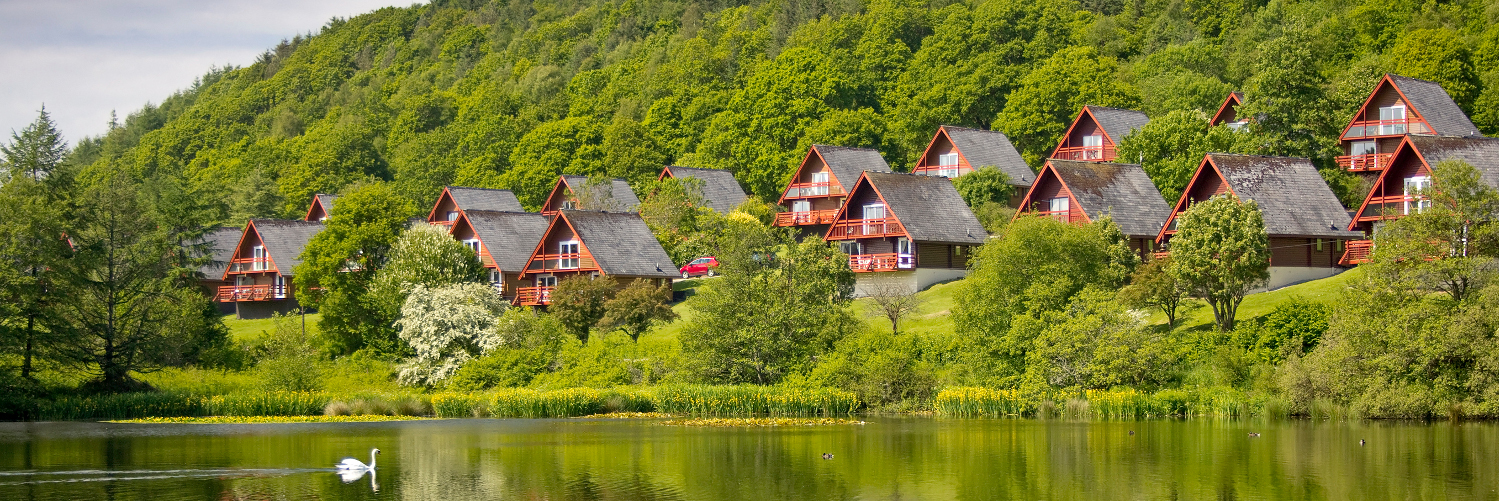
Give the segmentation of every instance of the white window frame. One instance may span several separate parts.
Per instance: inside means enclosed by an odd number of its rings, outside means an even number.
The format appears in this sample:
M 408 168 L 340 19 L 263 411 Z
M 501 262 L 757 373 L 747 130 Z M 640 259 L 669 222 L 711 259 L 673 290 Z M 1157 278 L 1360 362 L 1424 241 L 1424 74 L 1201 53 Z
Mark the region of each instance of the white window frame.
M 1056 197 L 1048 200 L 1048 212 L 1060 212 L 1066 215 L 1070 212 L 1070 198 L 1063 196 L 1065 197 Z
M 823 183 L 819 186 L 814 186 L 801 189 L 803 196 L 822 196 L 830 194 L 830 176 L 828 171 L 812 172 L 812 178 L 811 183 Z
M 1420 192 L 1431 188 L 1431 180 L 1430 176 L 1415 176 L 1404 179 L 1404 194 L 1406 198 L 1403 202 L 1403 213 L 1407 215 L 1411 214 L 1413 206 L 1416 213 L 1421 213 L 1430 208 L 1432 203 L 1430 199 L 1422 196 Z
M 915 247 L 915 243 L 905 237 L 899 237 L 896 241 L 897 267 L 903 269 L 909 269 L 914 267 L 916 260 L 915 256 L 916 252 Z
M 560 206 L 560 209 L 567 210 L 576 210 L 576 201 L 569 199 L 567 200 L 563 200 Z
M 1102 159 L 1103 137 L 1101 134 L 1090 134 L 1082 137 L 1083 149 L 1083 159 L 1087 160 Z
M 1408 115 L 1405 103 L 1401 102 L 1394 105 L 1379 108 L 1380 120 L 1379 135 L 1390 135 L 1405 134 L 1408 129 L 1406 123 L 1383 123 L 1387 121 L 1400 120 L 1402 121 L 1407 119 Z
M 883 234 L 886 226 L 884 221 L 888 216 L 887 207 L 882 203 L 864 204 L 861 209 L 862 219 L 865 221 L 863 231 L 865 235 L 876 234 Z M 879 219 L 879 223 L 872 223 L 869 221 Z
M 1354 156 L 1361 155 L 1375 154 L 1378 152 L 1377 145 L 1377 141 L 1371 140 L 1365 141 L 1355 141 L 1350 143 L 1350 155 Z
M 477 238 L 472 238 L 461 241 L 463 244 L 477 255 L 480 253 L 481 243 Z
M 254 245 L 252 248 L 252 258 L 254 259 L 251 264 L 251 271 L 264 271 L 269 269 L 269 257 L 264 245 Z
M 808 200 L 792 200 L 792 212 L 801 213 L 811 212 L 811 202 Z
M 576 240 L 571 240 L 558 243 L 558 269 L 576 269 L 580 267 L 580 259 L 578 256 L 580 253 L 580 243 Z M 562 257 L 568 255 L 573 255 L 574 257 L 568 258 Z
M 273 277 L 272 290 L 272 296 L 278 299 L 284 299 L 287 297 L 286 278 L 282 275 L 278 274 Z

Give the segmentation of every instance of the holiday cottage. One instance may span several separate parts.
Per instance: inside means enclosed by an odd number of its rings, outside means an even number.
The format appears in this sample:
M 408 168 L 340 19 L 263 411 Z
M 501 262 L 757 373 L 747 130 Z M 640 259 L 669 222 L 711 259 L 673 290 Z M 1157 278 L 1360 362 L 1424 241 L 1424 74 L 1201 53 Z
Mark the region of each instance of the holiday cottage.
M 856 295 L 869 295 L 885 285 L 894 285 L 903 292 L 915 292 L 940 282 L 961 278 L 966 275 L 968 260 L 974 248 L 986 241 L 988 234 L 950 182 L 946 178 L 920 175 L 869 171 L 862 174 L 852 186 L 846 203 L 837 212 L 825 236 L 825 240 L 837 242 L 849 257 L 850 268 L 857 273 Z
M 518 198 L 509 190 L 460 187 L 449 186 L 444 188 L 425 221 L 430 224 L 449 226 L 455 223 L 464 212 L 473 210 L 488 211 L 525 212 Z
M 548 216 L 537 213 L 464 210 L 451 225 L 452 236 L 475 252 L 481 263 L 488 271 L 488 280 L 504 298 L 512 298 L 521 286 L 520 275 L 548 226 Z
M 634 212 L 640 203 L 638 198 L 624 179 L 592 180 L 588 176 L 561 175 L 558 179 L 549 195 L 541 208 L 543 214 L 552 215 L 559 210 L 582 210 L 616 212 Z
M 1018 187 L 1018 192 L 1023 192 L 1036 177 L 1006 135 L 1000 132 L 944 125 L 936 132 L 918 161 L 912 172 L 918 174 L 956 178 L 983 167 L 992 166 L 1005 173 L 1009 179 L 1008 184 Z
M 726 214 L 732 211 L 748 197 L 731 172 L 726 170 L 695 168 L 676 166 L 666 166 L 658 177 L 658 181 L 670 178 L 677 179 L 696 179 L 701 181 L 701 195 L 705 206 L 721 214 Z
M 1229 93 L 1220 107 L 1210 120 L 1210 126 L 1227 125 L 1230 129 L 1239 130 L 1246 126 L 1248 122 L 1247 118 L 1240 118 L 1238 115 L 1238 109 L 1243 104 L 1244 94 L 1238 91 L 1234 91 Z
M 1109 216 L 1128 240 L 1130 247 L 1144 258 L 1154 251 L 1155 240 L 1172 209 L 1140 165 L 1102 162 L 1089 162 L 1049 159 L 1029 191 L 1024 197 L 1015 217 L 1030 214 L 1048 217 L 1075 224 L 1087 224 Z
M 1144 112 L 1090 105 L 1083 107 L 1049 158 L 1068 160 L 1112 162 L 1116 157 L 1118 144 L 1124 137 L 1148 123 L 1149 119 Z
M 795 226 L 806 227 L 809 232 L 821 233 L 832 220 L 852 187 L 863 172 L 891 172 L 890 167 L 877 150 L 823 145 L 812 145 L 777 203 L 783 207 L 788 207 L 790 211 L 778 213 L 774 222 L 775 226 Z
M 317 222 L 326 220 L 331 213 L 334 201 L 339 197 L 332 195 L 319 193 L 315 195 L 304 218 L 305 221 Z
M 1357 211 L 1348 229 L 1358 231 L 1365 235 L 1372 235 L 1383 222 L 1422 211 L 1433 202 L 1422 193 L 1429 189 L 1441 189 L 1433 186 L 1433 171 L 1438 164 L 1447 161 L 1463 161 L 1477 169 L 1482 180 L 1491 186 L 1499 187 L 1499 139 L 1478 137 L 1446 137 L 1409 135 L 1404 137 L 1401 143 L 1390 156 L 1388 167 L 1379 171 L 1371 190 Z M 1370 240 L 1351 241 L 1341 261 L 1346 265 L 1366 262 L 1372 245 Z
M 1466 137 L 1478 137 L 1482 135 L 1469 118 L 1438 83 L 1395 75 L 1385 74 L 1339 137 L 1345 154 L 1335 159 L 1341 167 L 1351 172 L 1364 173 L 1370 177 L 1386 167 L 1406 134 Z
M 234 249 L 222 276 L 230 284 L 219 287 L 215 301 L 234 303 L 238 318 L 268 318 L 273 314 L 294 311 L 298 306 L 293 290 L 294 267 L 301 263 L 300 255 L 308 243 L 324 226 L 321 222 L 263 219 L 250 219 Z
M 558 210 L 529 256 L 518 279 L 527 286 L 519 287 L 512 302 L 517 305 L 539 306 L 549 304 L 552 291 L 560 280 L 573 276 L 584 275 L 594 279 L 613 280 L 623 286 L 636 279 L 648 279 L 660 284 L 669 284 L 678 270 L 638 213 Z

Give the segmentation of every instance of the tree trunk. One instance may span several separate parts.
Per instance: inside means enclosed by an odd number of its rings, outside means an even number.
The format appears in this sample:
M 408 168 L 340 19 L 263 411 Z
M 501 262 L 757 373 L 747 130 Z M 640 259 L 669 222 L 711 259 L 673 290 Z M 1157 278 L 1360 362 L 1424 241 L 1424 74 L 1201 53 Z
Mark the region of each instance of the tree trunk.
M 32 379 L 32 363 L 34 344 L 34 334 L 35 314 L 31 312 L 28 316 L 23 353 L 23 361 L 21 373 L 23 379 Z

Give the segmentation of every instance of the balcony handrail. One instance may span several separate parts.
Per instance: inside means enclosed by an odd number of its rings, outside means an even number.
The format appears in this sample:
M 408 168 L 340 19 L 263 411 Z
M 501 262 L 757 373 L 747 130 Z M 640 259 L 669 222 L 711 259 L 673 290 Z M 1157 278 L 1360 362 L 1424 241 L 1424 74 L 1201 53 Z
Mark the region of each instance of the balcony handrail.
M 1393 158 L 1393 153 L 1373 153 L 1371 154 L 1349 155 L 1338 156 L 1334 159 L 1339 166 L 1351 172 L 1365 172 L 1378 171 L 1388 167 Z
M 536 306 L 537 305 L 545 305 L 550 303 L 550 296 L 555 288 L 554 286 L 533 286 L 531 287 L 522 287 L 516 288 L 515 304 Z
M 907 235 L 902 224 L 892 216 L 882 218 L 856 219 L 847 219 L 834 222 L 828 235 L 831 238 L 883 237 L 884 236 Z
M 916 260 L 915 255 L 910 253 L 874 253 L 872 254 L 857 254 L 849 255 L 849 265 L 853 272 L 870 272 L 893 271 L 915 268 Z
M 1107 160 L 1113 157 L 1116 153 L 1115 148 L 1111 145 L 1102 145 L 1100 146 L 1084 146 L 1062 147 L 1056 149 L 1051 158 L 1067 160 Z
M 790 183 L 783 193 L 783 198 L 793 198 L 831 196 L 844 194 L 842 187 L 830 181 L 820 182 Z
M 267 257 L 259 258 L 250 257 L 246 258 L 232 258 L 229 262 L 228 273 L 251 272 L 278 271 L 273 262 L 268 255 Z M 257 269 L 256 264 L 265 265 Z
M 1401 135 L 1409 133 L 1420 134 L 1429 132 L 1422 119 L 1408 117 L 1401 119 L 1375 120 L 1355 120 L 1351 122 L 1346 132 L 1341 138 L 1350 139 L 1368 137 Z
M 596 268 L 596 263 L 592 258 L 580 253 L 561 253 L 533 255 L 526 267 L 526 271 L 567 270 L 587 270 Z M 563 260 L 577 260 L 577 266 L 561 266 Z M 549 267 L 548 263 L 555 263 Z
M 1369 262 L 1369 257 L 1372 252 L 1373 242 L 1370 240 L 1352 240 L 1345 243 L 1345 251 L 1339 260 L 1339 264 L 1345 266 L 1350 266 Z
M 830 224 L 836 215 L 837 209 L 826 209 L 828 210 L 796 211 L 781 212 L 777 213 L 774 225 L 779 226 L 812 225 L 817 224 Z
M 263 284 L 256 284 L 254 285 L 230 285 L 218 287 L 214 299 L 219 302 L 254 301 L 277 299 L 286 299 L 288 290 L 287 285 Z

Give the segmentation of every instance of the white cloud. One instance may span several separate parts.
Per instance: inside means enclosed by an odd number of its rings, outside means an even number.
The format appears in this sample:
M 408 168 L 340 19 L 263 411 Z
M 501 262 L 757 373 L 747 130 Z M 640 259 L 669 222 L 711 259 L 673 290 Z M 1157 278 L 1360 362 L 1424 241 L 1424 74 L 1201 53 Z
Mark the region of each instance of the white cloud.
M 116 110 L 121 118 L 148 103 L 157 103 L 177 90 L 184 89 L 213 66 L 249 65 L 257 55 L 284 39 L 319 30 L 331 17 L 350 17 L 382 7 L 411 5 L 413 0 L 262 0 L 242 1 L 164 0 L 0 0 L 0 133 L 8 141 L 10 132 L 31 123 L 43 102 L 69 140 L 105 133 L 110 110 Z

